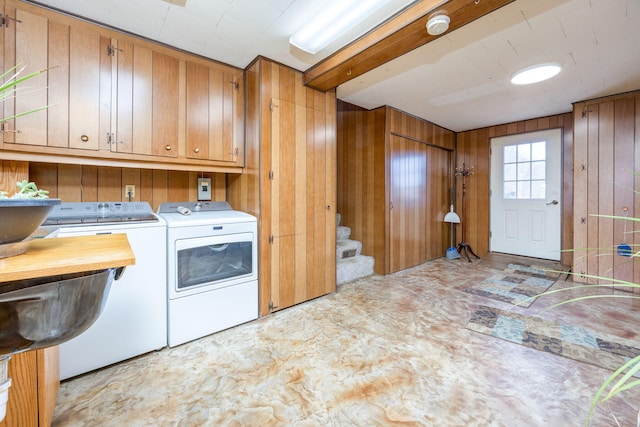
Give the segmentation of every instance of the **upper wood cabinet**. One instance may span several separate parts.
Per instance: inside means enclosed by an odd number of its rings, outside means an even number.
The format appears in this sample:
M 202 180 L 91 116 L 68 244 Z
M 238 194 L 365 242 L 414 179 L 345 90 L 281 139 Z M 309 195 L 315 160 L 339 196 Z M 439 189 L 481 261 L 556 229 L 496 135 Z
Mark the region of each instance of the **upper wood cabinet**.
M 243 121 L 241 95 L 242 73 L 222 69 L 218 66 L 209 66 L 192 62 L 186 62 L 186 97 L 187 147 L 186 154 L 187 158 L 215 160 L 233 163 L 241 163 L 241 135 L 238 131 L 240 122 Z
M 41 70 L 49 70 L 24 83 L 18 90 L 16 97 L 4 103 L 5 117 L 49 105 L 47 109 L 19 117 L 6 123 L 3 129 L 3 140 L 8 143 L 69 148 L 87 150 L 98 150 L 100 134 L 100 98 L 101 38 L 98 33 L 70 26 L 22 9 L 7 7 L 7 15 L 15 18 L 5 29 L 5 70 L 14 66 L 24 75 Z
M 113 77 L 115 98 L 112 102 L 112 128 L 107 141 L 111 151 L 122 153 L 128 153 L 157 156 L 178 157 L 179 126 L 179 75 L 180 63 L 178 59 L 126 41 L 112 40 L 110 51 L 118 65 L 114 67 L 117 75 Z
M 33 5 L 13 0 L 6 0 L 4 12 L 9 24 L 2 29 L 4 70 L 21 63 L 25 65 L 24 73 L 42 70 L 49 70 L 26 83 L 19 96 L 4 103 L 4 117 L 48 105 L 47 109 L 8 121 L 3 127 L 1 149 L 7 158 L 90 164 L 223 172 L 240 172 L 244 162 L 244 90 L 242 70 L 95 25 Z

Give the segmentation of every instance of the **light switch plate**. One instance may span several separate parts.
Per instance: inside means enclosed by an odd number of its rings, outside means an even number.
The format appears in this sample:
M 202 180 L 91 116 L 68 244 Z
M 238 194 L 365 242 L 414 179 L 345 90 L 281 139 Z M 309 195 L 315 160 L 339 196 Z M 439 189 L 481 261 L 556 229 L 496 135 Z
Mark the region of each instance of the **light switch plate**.
M 198 178 L 198 200 L 211 200 L 211 179 L 209 178 Z

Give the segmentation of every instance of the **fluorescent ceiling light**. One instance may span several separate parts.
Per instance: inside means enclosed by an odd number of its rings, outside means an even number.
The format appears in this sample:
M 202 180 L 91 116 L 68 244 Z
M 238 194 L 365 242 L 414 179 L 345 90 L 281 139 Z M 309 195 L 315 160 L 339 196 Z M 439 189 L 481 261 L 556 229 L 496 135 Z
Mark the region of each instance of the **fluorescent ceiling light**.
M 386 4 L 390 0 L 337 0 L 327 7 L 297 31 L 289 40 L 290 44 L 311 54 L 315 54 L 342 35 L 349 29 L 359 23 Z
M 561 66 L 554 63 L 550 63 L 548 64 L 541 64 L 525 68 L 514 75 L 511 80 L 511 83 L 517 85 L 524 85 L 538 82 L 552 78 L 561 71 Z

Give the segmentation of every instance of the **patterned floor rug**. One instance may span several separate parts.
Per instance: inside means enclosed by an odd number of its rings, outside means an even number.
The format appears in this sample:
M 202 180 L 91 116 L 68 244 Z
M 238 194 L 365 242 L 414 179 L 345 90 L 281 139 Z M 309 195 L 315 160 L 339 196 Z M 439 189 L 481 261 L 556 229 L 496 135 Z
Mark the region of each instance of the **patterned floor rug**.
M 465 292 L 490 298 L 497 300 L 514 304 L 518 303 L 523 307 L 529 307 L 536 299 L 527 299 L 546 291 L 558 279 L 559 273 L 549 271 L 537 266 L 529 266 L 517 264 L 510 264 L 505 270 L 486 279 L 480 283 L 469 288 L 464 289 Z
M 472 315 L 465 328 L 541 351 L 547 352 L 608 369 L 614 371 L 630 359 L 640 354 L 640 349 L 637 342 L 601 333 L 597 333 L 583 327 L 552 322 L 536 317 L 529 317 L 492 307 L 481 305 Z

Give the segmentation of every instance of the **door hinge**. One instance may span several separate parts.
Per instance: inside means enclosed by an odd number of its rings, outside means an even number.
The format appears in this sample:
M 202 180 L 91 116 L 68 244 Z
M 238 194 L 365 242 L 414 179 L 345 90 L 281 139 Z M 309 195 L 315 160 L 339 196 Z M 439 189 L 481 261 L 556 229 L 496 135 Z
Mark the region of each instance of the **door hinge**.
M 108 56 L 115 56 L 116 51 L 123 51 L 123 49 L 118 48 L 110 44 L 106 46 Z
M 268 306 L 269 312 L 273 312 L 273 310 L 278 308 L 278 306 L 274 306 L 273 301 L 270 301 Z
M 15 21 L 16 23 L 20 23 L 23 22 L 17 19 L 18 18 L 13 18 L 9 16 L 6 16 L 0 13 L 0 25 L 8 28 L 9 26 L 9 21 Z
M 273 170 L 270 170 L 268 174 L 268 178 L 269 180 L 273 180 L 274 178 L 274 174 Z
M 271 235 L 269 237 L 269 244 L 273 244 L 274 242 L 274 237 L 275 236 Z

